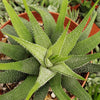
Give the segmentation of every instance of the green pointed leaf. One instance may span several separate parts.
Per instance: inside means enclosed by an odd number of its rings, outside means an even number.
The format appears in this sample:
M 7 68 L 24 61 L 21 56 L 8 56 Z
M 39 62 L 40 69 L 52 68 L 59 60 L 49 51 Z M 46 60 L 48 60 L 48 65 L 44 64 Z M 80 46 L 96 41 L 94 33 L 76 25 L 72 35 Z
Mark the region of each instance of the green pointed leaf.
M 0 43 L 0 52 L 8 56 L 14 60 L 21 60 L 26 58 L 27 56 L 26 50 L 20 46 L 18 45 L 13 45 L 1 42 Z
M 91 20 L 86 28 L 82 33 L 79 38 L 78 41 L 81 41 L 87 38 L 88 38 L 89 34 L 90 33 L 94 22 L 97 15 L 96 11 L 95 13 Z
M 59 64 L 54 66 L 50 68 L 52 71 L 57 72 L 66 76 L 68 76 L 73 77 L 77 79 L 84 80 L 84 78 L 72 71 L 66 64 L 62 63 Z
M 28 77 L 26 77 L 28 78 L 17 87 L 9 92 L 3 95 L 0 95 L 0 100 L 24 100 L 29 91 L 32 87 L 36 80 L 36 77 L 30 76 Z
M 32 57 L 30 58 L 16 62 L 4 63 L 0 63 L 0 70 L 14 70 L 23 72 L 29 74 L 33 74 L 37 75 L 39 70 L 38 71 L 39 67 L 39 64 L 36 60 L 36 59 Z
M 27 28 L 33 37 L 33 32 L 31 24 L 31 22 L 21 17 L 20 18 L 23 23 Z
M 65 93 L 61 85 L 61 75 L 57 74 L 55 77 L 50 80 L 50 82 L 49 82 L 52 89 L 55 94 L 59 100 L 71 100 L 69 96 Z
M 83 55 L 88 53 L 96 47 L 100 42 L 100 30 L 99 32 L 92 36 L 88 38 L 77 43 L 73 50 L 72 49 L 71 54 L 78 55 Z M 94 40 L 95 40 L 95 41 L 94 42 Z
M 5 27 L 1 29 L 2 32 L 10 34 L 18 37 L 18 36 L 14 28 L 12 28 L 14 27 L 10 25 L 6 25 Z
M 48 92 L 49 88 L 49 84 L 48 83 L 46 84 L 37 91 L 34 95 L 34 100 L 44 100 Z
M 84 90 L 76 79 L 69 77 L 62 77 L 62 84 L 65 89 L 77 97 L 81 100 L 92 100 L 92 99 L 88 93 Z
M 32 36 L 29 31 L 20 19 L 17 15 L 13 9 L 9 4 L 7 1 L 8 0 L 3 0 L 3 2 L 7 11 L 9 15 L 14 28 L 15 28 L 16 32 L 17 32 L 18 36 L 28 41 L 32 42 L 33 41 Z
M 51 15 L 52 14 L 48 13 L 49 12 L 45 9 L 41 7 L 37 7 L 33 6 L 32 8 L 34 8 L 41 16 L 43 20 L 44 28 L 45 33 L 47 33 L 47 34 L 50 38 L 53 33 L 54 35 L 54 32 L 56 25 L 55 21 Z
M 6 26 L 2 29 L 1 28 L 2 33 L 5 33 L 16 36 L 18 37 L 18 36 L 14 28 L 12 27 L 14 26 L 8 25 Z M 33 29 L 32 31 L 31 23 L 29 22 L 25 19 L 20 17 L 20 18 L 23 23 L 27 28 L 32 35 Z M 11 38 L 9 36 L 7 39 L 9 40 L 11 44 L 13 44 L 17 45 L 18 43 Z
M 23 39 L 13 36 L 12 36 L 8 34 L 6 34 L 12 38 L 25 48 L 39 61 L 43 66 L 44 64 L 44 59 L 47 49 L 43 47 L 39 46 L 41 45 L 36 44 L 26 41 Z
M 63 0 L 62 3 L 59 16 L 57 22 L 55 33 L 52 35 L 52 39 L 51 37 L 53 44 L 55 42 L 63 31 L 64 29 L 64 21 L 66 14 L 66 12 L 68 4 L 68 0 Z
M 21 81 L 25 79 L 27 75 L 27 74 L 20 72 L 11 70 L 10 72 L 10 70 L 8 71 L 0 72 L 0 83 L 12 83 Z
M 46 66 L 47 67 L 52 67 L 53 65 L 50 60 L 51 59 L 47 59 L 52 55 L 52 48 L 50 48 L 52 47 L 48 48 L 46 53 L 45 60 L 44 59 Z
M 51 47 L 47 49 L 46 59 L 47 58 L 49 58 L 52 54 L 52 48 Z
M 62 48 L 66 38 L 66 34 L 68 30 L 70 23 L 71 22 L 69 22 L 65 30 L 64 31 L 55 43 L 51 48 L 52 48 L 52 51 L 53 55 L 60 55 L 60 54 L 62 50 Z
M 35 41 L 37 44 L 38 44 L 47 48 L 51 45 L 51 40 L 50 42 L 49 38 L 40 26 L 36 19 L 35 18 L 32 14 L 27 5 L 26 0 L 23 0 L 24 5 L 27 13 L 29 17 L 32 27 L 33 31 L 34 35 L 33 33 Z
M 53 63 L 47 58 L 45 58 L 45 64 L 47 68 L 48 66 L 48 68 L 53 66 Z
M 67 56 L 71 51 L 75 45 L 80 36 L 80 35 L 82 32 L 82 31 L 84 28 L 89 18 L 89 17 L 92 13 L 95 8 L 95 6 L 98 2 L 100 0 L 97 0 L 97 1 L 94 6 L 93 6 L 89 12 L 79 25 L 71 32 L 69 32 L 71 33 L 67 35 L 63 48 L 62 52 L 61 53 L 62 56 Z M 84 47 L 84 46 L 83 45 L 83 47 Z
M 63 57 L 61 56 L 56 56 L 55 58 L 51 59 L 50 58 L 51 63 L 55 64 L 60 62 L 64 62 L 72 57 L 72 56 Z
M 90 63 L 86 64 L 82 66 L 81 67 L 74 70 L 75 72 L 80 73 L 88 72 L 92 73 L 96 72 L 100 72 L 100 65 L 99 64 L 95 64 Z
M 18 37 L 18 36 L 14 28 L 10 25 L 6 25 L 2 30 L 1 28 L 2 33 L 5 33 L 13 35 Z M 18 43 L 14 40 L 12 38 L 8 37 L 7 39 L 9 40 L 11 44 L 18 45 Z
M 65 62 L 71 69 L 74 69 L 79 67 L 87 63 L 92 60 L 100 58 L 100 53 L 94 53 L 96 54 L 84 55 L 74 55 Z
M 33 93 L 35 92 L 41 87 L 48 82 L 51 78 L 55 76 L 55 73 L 51 71 L 46 68 L 41 66 L 40 69 L 39 75 L 34 86 L 32 88 L 28 94 L 25 100 L 29 100 Z

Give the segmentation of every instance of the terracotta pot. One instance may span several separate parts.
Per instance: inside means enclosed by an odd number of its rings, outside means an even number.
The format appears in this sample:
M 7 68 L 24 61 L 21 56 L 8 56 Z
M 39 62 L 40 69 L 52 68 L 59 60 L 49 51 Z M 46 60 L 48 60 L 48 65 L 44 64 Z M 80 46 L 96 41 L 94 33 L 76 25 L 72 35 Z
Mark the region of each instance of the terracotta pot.
M 89 36 L 91 36 L 95 34 L 100 31 L 100 27 L 99 29 L 98 26 L 94 23 L 91 31 Z
M 78 4 L 74 6 L 70 6 L 72 12 L 73 9 L 77 10 L 80 6 L 80 4 Z
M 95 34 L 100 31 L 100 28 L 94 23 L 92 27 L 91 31 L 89 35 L 89 37 Z M 91 19 L 89 16 L 89 18 L 86 25 L 85 24 L 84 30 L 86 28 L 89 23 Z M 81 19 L 81 21 L 82 21 L 82 20 Z
M 71 31 L 79 24 L 77 24 L 69 18 L 67 17 L 65 17 L 64 25 L 65 27 L 68 23 L 70 19 L 71 21 L 71 25 L 70 23 L 69 31 Z M 36 18 L 38 22 L 42 23 L 42 19 L 41 16 L 36 12 L 34 11 L 32 12 L 35 17 Z M 58 13 L 50 12 L 50 13 L 53 17 L 55 21 L 56 23 L 57 21 L 57 19 L 59 15 Z M 89 75 L 89 71 L 88 73 L 84 74 L 84 77 L 86 80 L 81 82 L 82 88 L 85 84 L 87 79 Z M 28 15 L 27 17 L 27 13 L 23 13 L 19 15 L 19 16 L 24 18 L 28 20 L 29 20 Z M 0 29 L 1 29 L 7 25 L 10 24 L 8 25 L 12 25 L 10 20 L 6 22 Z M 0 31 L 0 40 L 3 36 L 3 35 Z M 73 98 L 74 98 L 74 96 L 70 97 Z M 90 35 L 91 37 L 91 34 Z
M 89 35 L 89 37 L 95 34 L 100 31 L 100 28 L 94 23 L 92 27 L 91 31 Z M 86 28 L 89 23 L 91 19 L 92 18 L 89 18 L 85 27 Z

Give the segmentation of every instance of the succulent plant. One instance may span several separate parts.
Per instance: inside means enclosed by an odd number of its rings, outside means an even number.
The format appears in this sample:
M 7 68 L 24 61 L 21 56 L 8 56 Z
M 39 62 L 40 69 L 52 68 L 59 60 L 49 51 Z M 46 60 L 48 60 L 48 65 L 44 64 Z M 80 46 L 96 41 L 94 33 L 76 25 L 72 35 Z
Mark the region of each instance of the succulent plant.
M 7 0 L 9 3 L 18 14 L 21 13 L 23 13 L 25 10 L 25 8 L 23 4 L 22 0 Z M 2 0 L 0 0 L 0 21 L 1 19 L 0 24 L 3 25 L 7 20 L 8 22 L 9 18 L 7 14 L 4 6 L 2 2 Z M 26 0 L 26 1 L 29 6 L 32 12 L 33 8 L 31 7 L 34 5 L 32 4 L 37 5 L 44 5 L 45 4 L 46 6 L 47 2 L 44 0 Z M 45 2 L 44 3 L 44 1 L 45 1 Z
M 59 13 L 60 12 L 60 8 L 61 6 L 62 0 L 59 0 L 55 2 L 54 0 L 49 0 L 49 6 L 47 7 L 48 11 L 54 12 L 58 12 Z M 79 10 L 73 9 L 72 10 L 69 6 L 66 11 L 66 16 L 70 18 L 74 21 L 78 23 L 79 23 L 79 17 L 78 19 L 79 14 Z M 69 3 L 70 5 L 70 2 Z
M 70 7 L 67 11 L 66 17 L 67 16 L 68 17 L 74 21 L 78 23 L 79 23 L 79 10 L 72 9 L 71 11 Z
M 91 8 L 91 1 L 84 0 L 84 2 L 80 4 L 79 13 L 80 11 L 80 16 L 84 18 L 87 13 L 88 13 Z
M 86 89 L 91 96 L 92 96 L 93 100 L 99 100 L 100 98 L 100 73 L 94 73 L 90 74 L 88 79 L 87 82 L 85 89 Z
M 95 11 L 95 13 L 87 27 L 83 32 L 83 29 L 87 22 L 89 17 L 92 13 L 95 8 L 95 6 L 98 2 L 100 0 L 97 0 L 97 1 L 83 20 L 75 29 L 68 34 L 66 35 L 70 25 L 70 20 L 68 23 L 65 29 L 64 28 L 64 20 L 66 15 L 66 11 L 68 3 L 68 0 L 63 0 L 62 3 L 59 16 L 56 24 L 55 21 L 51 15 L 43 8 L 39 7 L 34 7 L 35 10 L 41 15 L 43 20 L 44 28 L 42 29 L 37 21 L 29 9 L 25 0 L 23 0 L 23 1 L 25 8 L 30 20 L 29 23 L 26 19 L 19 18 L 13 9 L 8 3 L 6 0 L 3 0 L 3 2 L 7 11 L 9 15 L 13 26 L 7 25 L 9 26 L 5 26 L 2 30 L 3 34 L 9 35 L 8 36 L 8 40 L 9 40 L 11 44 L 5 43 L 0 42 L 0 52 L 10 57 L 12 59 L 10 60 L 0 61 L 0 70 L 3 70 L 3 72 L 0 72 L 0 83 L 18 82 L 23 80 L 23 82 L 17 87 L 11 91 L 5 94 L 0 96 L 0 100 L 29 100 L 30 98 L 33 94 L 34 92 L 34 100 L 42 100 L 44 99 L 49 87 L 50 86 L 56 95 L 59 100 L 70 100 L 70 97 L 64 92 L 63 88 L 68 89 L 66 90 L 70 92 L 81 100 L 92 100 L 88 93 L 82 88 L 78 81 L 79 80 L 84 80 L 84 78 L 78 74 L 76 73 L 93 72 L 99 72 L 100 70 L 100 65 L 95 64 L 91 64 L 90 61 L 92 60 L 100 57 L 100 53 L 93 54 L 87 55 L 86 54 L 90 52 L 93 48 L 100 43 L 100 32 L 89 38 L 87 38 L 90 32 L 97 13 Z
M 69 0 L 71 6 L 74 6 L 81 3 L 81 0 Z

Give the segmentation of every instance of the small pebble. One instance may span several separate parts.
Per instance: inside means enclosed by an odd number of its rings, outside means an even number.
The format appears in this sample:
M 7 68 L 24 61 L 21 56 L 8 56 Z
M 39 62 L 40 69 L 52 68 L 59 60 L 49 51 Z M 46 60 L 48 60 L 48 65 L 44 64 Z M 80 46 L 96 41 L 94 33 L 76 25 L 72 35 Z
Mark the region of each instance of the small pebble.
M 9 38 L 7 37 L 9 36 L 5 35 L 4 34 L 5 38 Z
M 56 98 L 56 96 L 52 91 L 51 96 L 52 98 Z
M 5 91 L 7 89 L 5 88 L 1 88 Z

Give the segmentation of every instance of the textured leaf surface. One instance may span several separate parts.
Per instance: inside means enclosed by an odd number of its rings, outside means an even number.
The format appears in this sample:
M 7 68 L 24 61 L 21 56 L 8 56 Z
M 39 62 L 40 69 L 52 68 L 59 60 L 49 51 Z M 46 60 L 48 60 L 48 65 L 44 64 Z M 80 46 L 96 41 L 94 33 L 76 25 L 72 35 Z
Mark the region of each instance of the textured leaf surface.
M 96 47 L 100 42 L 100 30 L 99 32 L 92 36 L 82 41 L 78 42 L 74 48 L 71 52 L 71 54 L 78 55 L 83 55 L 88 53 Z
M 92 99 L 88 93 L 83 89 L 77 80 L 69 77 L 62 77 L 62 84 L 65 89 L 77 97 L 81 100 L 92 100 Z
M 78 73 L 81 73 L 84 72 L 82 73 L 87 72 L 93 73 L 96 72 L 100 72 L 100 65 L 99 64 L 95 64 L 89 63 L 87 64 L 86 64 L 82 66 L 81 67 L 74 70 L 74 71 Z
M 92 60 L 99 58 L 100 58 L 100 53 L 95 53 L 97 54 L 84 55 L 74 55 L 65 62 L 71 69 L 74 69 L 79 67 L 87 63 Z
M 24 40 L 25 39 L 18 38 L 14 36 L 8 35 L 9 36 L 19 43 L 20 44 L 30 52 L 43 66 L 44 64 L 44 59 L 46 52 L 47 49 L 45 48 L 40 46 L 40 45 L 29 42 Z
M 68 76 L 73 77 L 77 79 L 84 80 L 84 78 L 72 71 L 66 64 L 62 63 L 57 65 L 56 65 L 50 68 L 52 71 L 57 72 L 66 76 Z
M 3 34 L 5 33 L 10 34 L 16 36 L 18 36 L 14 28 L 10 25 L 7 25 L 2 29 L 1 30 Z M 9 40 L 11 44 L 18 45 L 18 43 L 11 38 L 9 36 L 7 39 Z
M 54 64 L 56 64 L 57 63 L 66 61 L 72 57 L 72 56 L 65 57 L 59 56 L 57 56 L 49 60 Z
M 88 38 L 90 31 L 91 33 L 92 26 L 95 20 L 97 13 L 95 11 L 95 13 L 91 20 L 86 28 L 82 33 L 79 38 L 78 41 L 81 41 L 87 38 Z
M 65 93 L 61 85 L 61 75 L 57 74 L 54 78 L 51 79 L 49 83 L 50 83 L 50 85 L 53 91 L 58 98 L 60 100 L 71 100 L 69 96 Z
M 11 62 L 13 63 L 9 62 L 11 63 L 0 63 L 0 70 L 14 70 L 23 72 L 29 74 L 36 74 L 34 75 L 38 74 L 39 69 L 38 71 L 39 68 L 39 64 L 36 60 L 36 59 L 32 57 L 30 58 L 16 62 Z
M 96 4 L 98 3 L 96 2 L 95 4 L 91 9 L 84 19 L 82 21 L 80 24 L 81 25 L 79 25 L 71 32 L 69 32 L 71 33 L 67 35 L 64 46 L 63 47 L 63 51 L 61 53 L 62 56 L 67 56 L 71 51 L 74 47 L 76 43 L 79 38 L 81 33 L 82 33 L 82 31 L 86 24 L 89 18 L 89 17 L 92 13 L 94 9 Z M 96 0 L 98 1 L 100 0 Z M 84 46 L 83 45 L 83 47 L 84 47 Z
M 0 96 L 0 100 L 24 100 L 29 91 L 32 87 L 36 80 L 36 77 L 30 76 L 28 77 L 26 77 L 28 78 L 17 87 L 11 91 L 5 94 Z
M 60 55 L 60 54 L 62 50 L 62 48 L 66 38 L 66 34 L 68 30 L 70 23 L 71 22 L 69 22 L 65 30 L 64 31 L 55 43 L 52 47 L 52 51 L 53 55 Z
M 9 83 L 18 82 L 24 80 L 26 78 L 27 74 L 16 71 L 11 70 L 13 71 L 8 70 L 10 71 L 8 71 L 0 72 L 0 83 Z
M 60 11 L 60 14 L 58 18 L 55 32 L 52 36 L 52 39 L 51 37 L 53 44 L 55 42 L 63 31 L 64 29 L 64 21 L 66 14 L 66 12 L 68 4 L 68 0 L 63 0 L 62 3 Z
M 15 36 L 18 36 L 14 28 L 12 28 L 14 27 L 10 25 L 6 25 L 5 27 L 1 29 L 1 31 Z
M 46 68 L 41 66 L 40 69 L 39 75 L 34 86 L 32 88 L 28 94 L 25 100 L 29 100 L 29 99 L 33 93 L 37 91 L 40 87 L 47 83 L 51 78 L 55 76 L 55 73 L 51 71 Z
M 7 11 L 9 15 L 14 28 L 15 28 L 16 32 L 17 32 L 18 36 L 28 41 L 32 42 L 33 41 L 32 36 L 29 31 L 20 19 L 17 15 L 13 9 L 6 0 L 3 0 L 3 2 Z
M 52 54 L 52 48 L 50 47 L 51 48 L 47 49 L 46 55 L 44 60 L 45 62 L 46 67 L 52 67 L 53 65 L 50 60 L 49 58 Z
M 33 37 L 33 32 L 31 24 L 31 22 L 21 17 L 20 18 L 23 23 L 27 28 Z
M 16 36 L 18 37 L 18 36 L 14 28 L 12 28 L 14 27 L 10 25 L 6 25 L 2 30 L 1 28 L 2 33 L 5 33 Z M 23 23 L 27 28 L 32 35 L 33 35 L 32 32 L 33 32 L 32 27 L 30 22 L 23 18 L 20 18 Z M 12 39 L 13 38 L 8 37 L 8 41 L 9 40 L 11 44 L 19 44 L 17 42 Z
M 35 18 L 32 14 L 27 5 L 25 0 L 23 0 L 24 5 L 27 13 L 29 17 L 32 27 L 34 34 L 33 32 L 34 38 L 36 43 L 47 48 L 51 45 L 51 43 L 48 36 L 46 34 L 40 26 L 36 19 Z
M 49 88 L 49 84 L 48 83 L 46 84 L 37 91 L 34 96 L 34 100 L 44 100 L 48 92 Z
M 18 45 L 13 45 L 1 42 L 0 43 L 0 52 L 6 55 L 15 60 L 21 60 L 25 58 L 26 58 L 27 54 L 25 49 L 22 47 Z
M 34 7 L 36 6 L 32 7 L 40 14 L 43 20 L 44 28 L 45 33 L 46 33 L 50 38 L 53 33 L 54 35 L 54 32 L 56 25 L 55 21 L 51 15 L 49 14 L 51 13 L 47 13 L 49 12 L 45 9 L 41 7 Z

